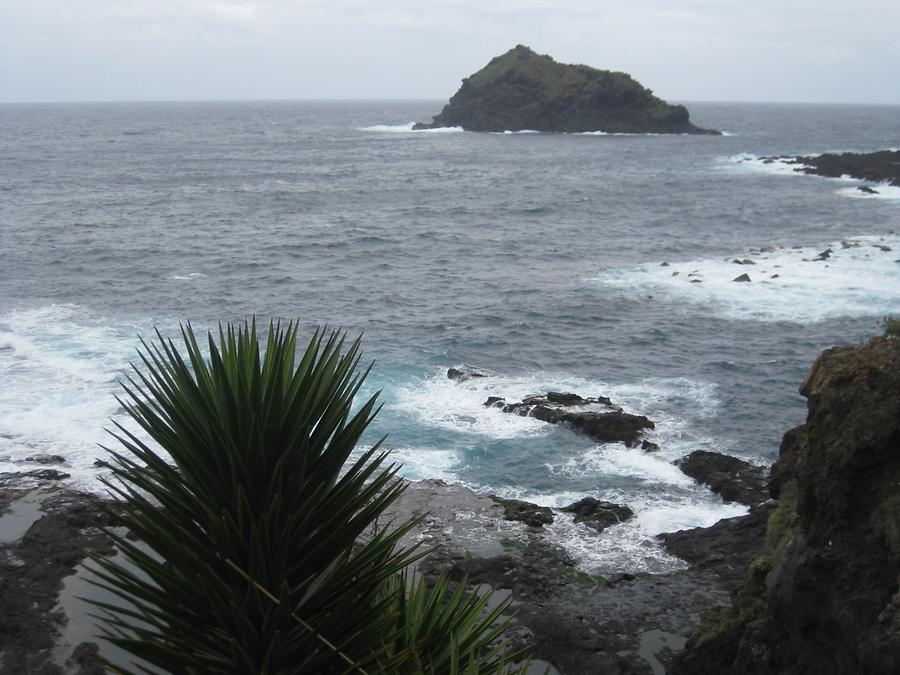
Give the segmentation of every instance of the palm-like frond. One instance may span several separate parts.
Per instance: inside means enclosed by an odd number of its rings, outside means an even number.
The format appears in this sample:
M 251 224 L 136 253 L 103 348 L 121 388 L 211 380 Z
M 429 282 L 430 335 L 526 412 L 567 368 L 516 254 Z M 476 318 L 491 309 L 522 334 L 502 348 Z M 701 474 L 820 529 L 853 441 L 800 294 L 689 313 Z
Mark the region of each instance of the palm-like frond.
M 496 672 L 494 652 L 483 648 L 499 634 L 498 611 L 485 613 L 484 601 L 452 593 L 444 604 L 445 581 L 430 596 L 419 586 L 409 596 L 400 574 L 420 553 L 396 545 L 417 521 L 413 520 L 363 536 L 404 489 L 379 441 L 348 466 L 348 459 L 377 411 L 377 393 L 353 412 L 352 403 L 368 371 L 358 372 L 360 340 L 347 344 L 342 333 L 317 331 L 303 350 L 298 350 L 297 324 L 270 324 L 264 350 L 255 323 L 220 328 L 217 340 L 210 333 L 205 357 L 189 323 L 182 328 L 183 352 L 157 332 L 156 343 L 142 341 L 141 366 L 133 368 L 120 403 L 155 444 L 117 424 L 113 435 L 122 447 L 112 451 L 113 477 L 104 483 L 121 504 L 114 516 L 138 541 L 110 532 L 128 563 L 95 557 L 97 583 L 126 601 L 122 605 L 94 601 L 108 638 L 153 668 L 180 673 L 253 673 L 412 672 L 410 663 L 463 664 L 487 664 L 486 672 Z
M 494 604 L 492 593 L 467 593 L 465 580 L 457 584 L 455 590 L 451 591 L 449 578 L 443 573 L 430 588 L 423 577 L 411 581 L 406 573 L 390 578 L 383 592 L 394 604 L 398 629 L 392 637 L 375 656 L 376 672 L 400 675 L 435 674 L 460 675 L 472 673 L 483 675 L 501 675 L 526 672 L 528 664 L 512 665 L 523 658 L 523 652 L 509 650 L 503 635 L 511 620 L 503 615 L 509 607 L 509 599 Z

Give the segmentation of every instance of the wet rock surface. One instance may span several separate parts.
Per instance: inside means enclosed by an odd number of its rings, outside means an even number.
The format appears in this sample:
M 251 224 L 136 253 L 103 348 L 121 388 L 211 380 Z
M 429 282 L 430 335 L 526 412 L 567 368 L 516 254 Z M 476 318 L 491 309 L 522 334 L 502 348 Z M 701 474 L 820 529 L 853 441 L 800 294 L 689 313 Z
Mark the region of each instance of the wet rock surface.
M 490 587 L 502 595 L 510 595 L 515 616 L 511 634 L 534 645 L 533 657 L 552 664 L 562 675 L 646 674 L 667 666 L 707 609 L 727 604 L 737 570 L 745 568 L 751 554 L 753 540 L 760 546 L 765 532 L 765 518 L 761 515 L 738 518 L 710 534 L 705 527 L 670 535 L 694 562 L 690 568 L 662 575 L 623 573 L 606 575 L 590 574 L 579 569 L 573 559 L 553 541 L 544 528 L 530 528 L 524 523 L 505 520 L 502 506 L 494 498 L 481 496 L 459 486 L 447 485 L 439 481 L 412 482 L 390 516 L 401 520 L 412 515 L 429 514 L 420 527 L 406 536 L 435 550 L 418 565 L 422 573 L 434 577 L 446 570 L 457 582 L 465 578 L 472 588 Z M 559 510 L 557 518 L 603 510 L 603 501 L 588 499 L 573 503 L 574 511 Z M 747 545 L 728 547 L 729 534 L 741 531 Z M 628 507 L 612 504 L 609 508 L 624 518 Z M 707 557 L 703 552 L 706 540 L 718 542 Z
M 688 476 L 709 487 L 711 491 L 722 496 L 725 501 L 741 503 L 750 506 L 754 506 L 769 499 L 768 480 L 768 469 L 750 463 L 737 457 L 706 451 L 696 451 L 676 461 L 676 465 Z
M 621 442 L 630 448 L 641 444 L 643 431 L 655 429 L 654 423 L 646 417 L 625 412 L 606 397 L 584 398 L 576 394 L 563 392 L 548 392 L 547 394 L 525 397 L 522 401 L 509 403 L 505 399 L 498 397 L 490 397 L 485 401 L 484 406 L 500 408 L 503 412 L 532 417 L 548 423 L 557 424 L 564 424 L 600 442 Z
M 634 512 L 626 506 L 605 501 L 601 501 L 591 497 L 586 497 L 560 510 L 574 514 L 574 522 L 583 524 L 600 532 L 609 527 L 626 521 L 634 516 Z
M 57 607 L 57 597 L 65 577 L 71 574 L 89 551 L 112 553 L 113 546 L 97 527 L 108 523 L 98 503 L 87 495 L 55 487 L 21 488 L 22 474 L 15 474 L 0 480 L 0 529 L 11 534 L 0 542 L 0 670 L 3 675 L 74 673 L 102 673 L 96 663 L 90 665 L 83 649 L 71 666 L 64 669 L 54 654 L 57 635 L 66 618 Z
M 549 507 L 544 507 L 525 501 L 512 499 L 508 499 L 492 496 L 492 499 L 502 507 L 505 520 L 522 522 L 531 527 L 539 527 L 550 524 L 555 520 L 552 511 Z
M 751 561 L 761 552 L 769 517 L 777 505 L 773 499 L 752 508 L 748 515 L 724 519 L 709 527 L 685 530 L 659 535 L 667 551 L 690 563 L 698 570 L 712 571 L 729 585 L 736 585 L 742 580 Z
M 468 369 L 448 368 L 447 375 L 448 379 L 459 382 L 464 382 L 474 378 L 482 378 L 487 376 L 480 372 L 474 370 Z

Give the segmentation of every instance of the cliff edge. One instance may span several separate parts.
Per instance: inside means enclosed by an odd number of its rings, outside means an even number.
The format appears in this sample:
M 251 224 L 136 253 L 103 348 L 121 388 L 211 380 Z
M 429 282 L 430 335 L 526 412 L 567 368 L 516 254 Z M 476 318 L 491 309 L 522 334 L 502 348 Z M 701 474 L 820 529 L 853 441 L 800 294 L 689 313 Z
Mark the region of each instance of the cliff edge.
M 573 133 L 599 131 L 614 133 L 715 134 L 720 132 L 697 127 L 689 121 L 689 114 L 685 106 L 668 104 L 627 74 L 596 69 L 585 65 L 563 64 L 546 55 L 540 55 L 523 45 L 518 45 L 506 53 L 491 60 L 484 68 L 464 79 L 460 88 L 431 123 L 416 124 L 415 129 L 459 127 L 469 131 L 495 132 L 530 130 Z
M 865 346 L 828 349 L 816 360 L 800 391 L 809 400 L 807 423 L 785 434 L 769 486 L 779 505 L 769 518 L 765 551 L 751 563 L 744 581 L 734 594 L 732 606 L 710 612 L 690 640 L 673 673 L 806 673 L 900 673 L 900 419 L 900 338 L 876 337 Z

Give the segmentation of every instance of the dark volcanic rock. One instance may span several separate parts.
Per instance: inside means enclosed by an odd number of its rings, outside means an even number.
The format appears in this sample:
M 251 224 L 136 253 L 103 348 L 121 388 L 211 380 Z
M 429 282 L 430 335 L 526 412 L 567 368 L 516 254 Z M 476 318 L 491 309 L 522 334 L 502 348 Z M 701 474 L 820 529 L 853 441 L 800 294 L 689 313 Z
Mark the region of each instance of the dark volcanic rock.
M 769 518 L 765 551 L 752 562 L 731 606 L 707 615 L 672 672 L 679 673 L 772 673 L 836 675 L 840 673 L 894 674 L 900 671 L 900 374 L 900 340 L 885 337 L 872 339 L 866 346 L 829 349 L 818 358 L 801 389 L 809 408 L 806 424 L 785 434 L 770 486 L 779 506 Z
M 0 473 L 0 484 L 9 485 L 15 484 L 19 482 L 24 478 L 29 479 L 36 479 L 40 481 L 54 481 L 63 480 L 70 477 L 70 474 L 54 469 L 40 469 L 23 472 Z
M 713 571 L 722 579 L 733 585 L 741 581 L 750 563 L 762 550 L 769 517 L 776 504 L 774 500 L 769 500 L 752 508 L 748 515 L 720 520 L 712 526 L 704 528 L 695 528 L 659 535 L 667 551 L 689 562 L 696 569 Z
M 486 376 L 484 374 L 473 370 L 465 370 L 454 368 L 448 368 L 447 375 L 448 379 L 459 382 L 463 382 L 473 378 L 482 378 Z
M 635 447 L 639 442 L 641 433 L 646 429 L 653 429 L 655 424 L 646 417 L 622 412 L 594 413 L 584 413 L 566 414 L 560 419 L 600 442 L 622 442 L 629 447 Z
M 887 182 L 900 187 L 900 151 L 894 150 L 885 150 L 869 153 L 843 153 L 839 154 L 827 153 L 816 156 L 802 156 L 793 158 L 790 162 L 803 165 L 796 170 L 805 173 L 833 177 L 849 176 L 870 181 Z M 875 192 L 868 187 L 865 191 Z
M 578 523 L 582 523 L 600 532 L 608 527 L 625 521 L 634 516 L 634 512 L 626 506 L 600 500 L 590 497 L 586 497 L 560 510 L 575 514 L 574 521 Z
M 751 282 L 751 277 L 746 273 L 744 273 L 733 279 L 734 282 Z
M 560 64 L 547 55 L 539 55 L 522 44 L 491 60 L 486 66 L 463 81 L 461 87 L 431 123 L 415 125 L 417 129 L 459 126 L 468 131 L 494 132 L 528 130 L 551 132 L 579 132 L 719 134 L 721 132 L 699 128 L 690 123 L 686 107 L 666 103 L 625 73 L 600 70 L 584 65 Z
M 492 499 L 503 508 L 504 514 L 504 518 L 507 520 L 522 522 L 532 527 L 540 527 L 553 522 L 554 518 L 552 511 L 549 507 L 544 507 L 528 502 L 520 500 L 509 499 L 493 496 Z
M 860 191 L 867 194 L 878 194 L 880 193 L 876 190 L 868 186 L 861 186 L 857 188 Z
M 498 397 L 489 397 L 483 405 L 490 407 L 500 407 L 504 412 L 533 417 L 542 421 L 555 424 L 564 423 L 601 442 L 624 442 L 629 448 L 640 444 L 640 436 L 644 430 L 655 428 L 655 424 L 646 417 L 623 412 L 606 397 L 585 398 L 571 393 L 550 392 L 545 396 L 531 396 L 524 398 L 521 402 L 509 403 Z M 575 406 L 592 407 L 596 409 L 572 411 L 568 409 Z M 604 412 L 596 410 L 599 406 Z
M 47 454 L 37 454 L 25 458 L 25 462 L 31 462 L 41 464 L 62 464 L 66 462 L 65 458 L 59 455 Z
M 50 661 L 59 627 L 66 619 L 57 605 L 57 597 L 64 577 L 74 572 L 76 566 L 89 552 L 112 553 L 112 542 L 97 528 L 110 525 L 110 520 L 95 499 L 86 495 L 56 489 L 28 492 L 11 486 L 17 482 L 13 479 L 0 482 L 0 503 L 14 504 L 24 499 L 40 510 L 32 514 L 33 521 L 21 538 L 0 545 L 0 674 L 17 675 L 21 673 L 41 673 L 48 675 L 64 672 Z M 98 665 L 89 666 L 86 650 L 82 648 L 71 672 L 102 673 Z
M 767 500 L 770 496 L 767 484 L 767 470 L 735 457 L 707 451 L 696 451 L 676 461 L 676 465 L 687 475 L 706 485 L 714 492 L 721 495 L 725 501 L 738 502 L 752 506 Z

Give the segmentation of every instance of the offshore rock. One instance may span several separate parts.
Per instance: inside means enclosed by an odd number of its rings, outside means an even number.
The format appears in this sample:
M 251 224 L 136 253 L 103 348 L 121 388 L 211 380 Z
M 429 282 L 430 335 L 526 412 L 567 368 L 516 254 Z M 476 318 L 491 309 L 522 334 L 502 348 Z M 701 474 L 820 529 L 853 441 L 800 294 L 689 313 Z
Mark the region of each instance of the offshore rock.
M 562 64 L 523 45 L 518 46 L 491 60 L 484 68 L 464 79 L 460 88 L 431 123 L 416 124 L 415 129 L 459 127 L 469 131 L 494 132 L 530 130 L 573 133 L 601 131 L 611 133 L 713 134 L 721 132 L 698 128 L 689 121 L 689 114 L 685 106 L 667 104 L 627 74 L 596 69 L 585 65 Z
M 732 456 L 706 451 L 696 451 L 676 461 L 676 465 L 688 476 L 709 487 L 711 491 L 722 496 L 725 501 L 741 503 L 752 507 L 769 499 L 767 469 Z
M 600 442 L 621 442 L 630 448 L 640 445 L 642 431 L 655 428 L 654 423 L 646 417 L 627 413 L 615 405 L 606 397 L 583 398 L 575 394 L 555 392 L 549 392 L 545 395 L 526 396 L 521 402 L 507 403 L 504 399 L 497 397 L 489 397 L 483 405 L 490 407 L 499 407 L 503 412 L 533 417 L 542 421 L 554 424 L 564 423 Z M 582 408 L 578 410 L 569 409 L 575 407 Z
M 575 513 L 574 522 L 584 524 L 600 532 L 609 527 L 625 521 L 633 517 L 635 513 L 626 506 L 605 501 L 601 501 L 591 497 L 586 497 L 560 510 L 564 512 Z
M 779 505 L 769 518 L 764 552 L 751 563 L 730 607 L 706 615 L 672 672 L 677 673 L 787 674 L 900 673 L 900 339 L 879 336 L 862 347 L 830 348 L 818 358 L 801 388 L 810 408 L 805 424 L 785 434 L 770 486 Z
M 465 369 L 460 369 L 452 367 L 448 369 L 447 374 L 448 379 L 458 382 L 463 382 L 475 378 L 482 378 L 487 376 L 484 374 L 473 370 Z

